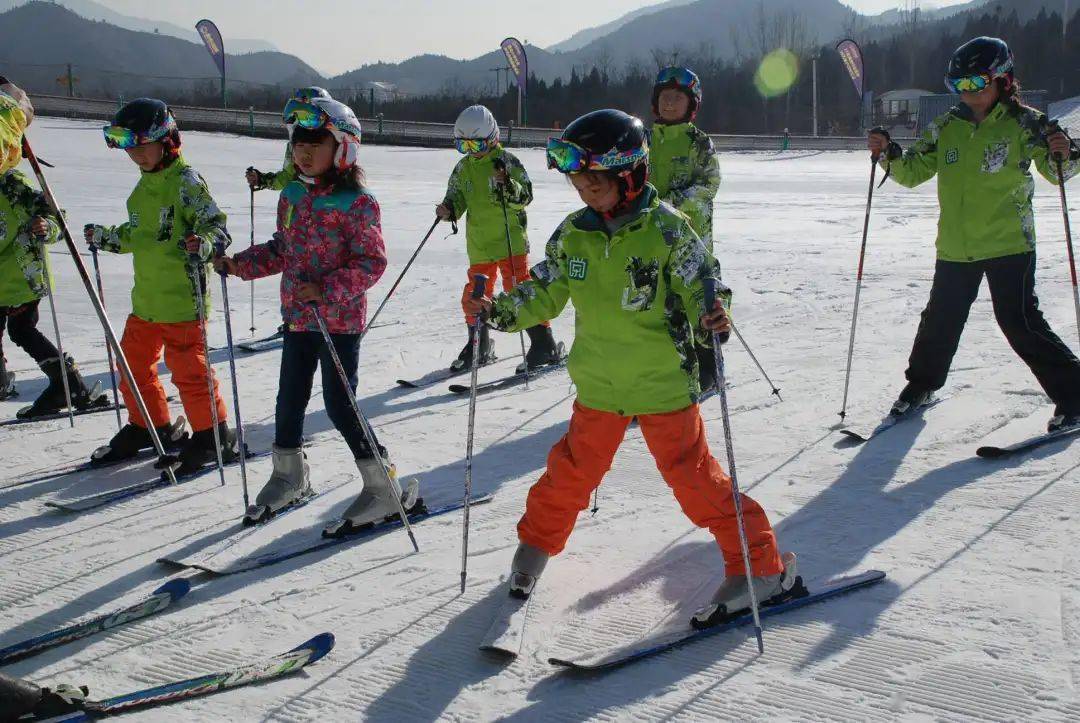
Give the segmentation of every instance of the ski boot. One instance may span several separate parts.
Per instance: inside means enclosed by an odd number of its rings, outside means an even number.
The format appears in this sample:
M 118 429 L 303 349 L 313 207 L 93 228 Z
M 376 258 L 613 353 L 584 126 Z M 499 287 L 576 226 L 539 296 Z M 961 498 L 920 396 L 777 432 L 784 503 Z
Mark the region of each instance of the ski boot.
M 458 373 L 470 370 L 472 363 L 472 355 L 475 327 L 469 326 L 469 338 L 459 355 L 452 363 L 450 367 L 451 372 Z M 479 344 L 480 354 L 479 366 L 484 366 L 495 361 L 494 345 L 490 338 L 490 328 L 482 324 L 480 328 L 480 340 Z
M 370 527 L 389 518 L 398 517 L 399 510 L 395 497 L 395 485 L 390 481 L 397 479 L 396 468 L 385 453 L 377 457 L 357 458 L 355 462 L 360 473 L 363 487 L 361 492 L 345 511 L 340 519 L 327 526 L 322 533 L 325 538 L 344 537 Z M 406 510 L 410 507 L 409 500 L 403 500 L 406 504 Z
M 526 543 L 519 543 L 512 564 L 509 593 L 510 596 L 524 600 L 529 598 L 550 557 L 547 553 L 540 549 Z
M 901 416 L 911 411 L 916 410 L 929 404 L 933 399 L 933 391 L 909 383 L 902 391 L 890 410 L 889 414 L 893 416 Z
M 66 373 L 72 405 L 76 411 L 84 411 L 98 407 L 105 407 L 109 405 L 108 397 L 101 393 L 100 385 L 95 385 L 93 390 L 87 388 L 75 362 L 69 355 L 65 355 L 64 365 L 59 358 L 46 359 L 39 366 L 48 378 L 49 383 L 46 388 L 31 405 L 18 411 L 16 416 L 21 419 L 31 419 L 36 417 L 56 414 L 68 408 L 65 394 L 64 377 Z
M 1047 430 L 1048 433 L 1053 433 L 1065 430 L 1080 425 L 1080 411 L 1073 409 L 1066 408 L 1065 405 L 1059 404 L 1055 406 L 1054 416 L 1048 421 Z
M 728 621 L 750 611 L 751 605 L 749 590 L 745 575 L 731 575 L 726 577 L 712 597 L 710 604 L 697 611 L 691 618 L 691 626 L 696 629 L 705 629 Z M 797 572 L 796 558 L 794 553 L 787 552 L 781 557 L 785 569 L 779 574 L 752 577 L 752 582 L 759 607 L 776 604 L 792 598 L 803 597 L 808 594 Z
M 248 526 L 263 523 L 282 510 L 297 503 L 314 494 L 310 484 L 310 469 L 302 448 L 285 448 L 274 445 L 272 449 L 272 461 L 273 469 L 271 477 L 256 498 L 255 503 L 248 508 L 243 519 L 243 525 Z
M 15 374 L 6 370 L 6 359 L 0 356 L 0 401 L 19 395 L 14 385 Z
M 148 429 L 129 422 L 116 433 L 107 445 L 97 448 L 93 453 L 90 460 L 91 466 L 106 466 L 136 457 L 142 449 L 153 449 L 154 445 Z M 188 438 L 185 417 L 178 417 L 176 421 L 156 428 L 158 436 L 166 452 L 176 452 Z
M 88 692 L 87 687 L 78 687 L 62 684 L 53 689 L 39 686 L 29 681 L 0 673 L 0 700 L 4 705 L 0 715 L 0 720 L 21 720 L 24 715 L 33 720 L 43 719 L 82 709 Z
M 527 370 L 536 370 L 543 366 L 556 365 L 562 363 L 565 353 L 565 348 L 563 344 L 557 343 L 549 326 L 537 325 L 525 329 L 531 343 L 525 357 L 525 361 L 519 364 L 516 369 L 516 374 L 524 374 Z
M 187 476 L 195 473 L 210 464 L 216 465 L 217 461 L 214 429 L 212 427 L 204 430 L 195 431 L 180 449 L 177 455 L 169 457 L 154 465 L 160 469 L 168 466 L 172 467 L 175 476 Z M 229 429 L 225 421 L 218 423 L 218 434 L 220 438 L 222 463 L 226 464 L 236 461 L 240 453 L 237 447 L 237 437 L 234 431 Z

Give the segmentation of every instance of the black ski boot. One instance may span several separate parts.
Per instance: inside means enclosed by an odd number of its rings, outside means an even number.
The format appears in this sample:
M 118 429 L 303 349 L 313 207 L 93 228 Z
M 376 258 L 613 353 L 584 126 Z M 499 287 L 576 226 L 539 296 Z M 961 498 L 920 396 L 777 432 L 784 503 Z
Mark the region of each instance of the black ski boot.
M 1080 410 L 1059 404 L 1055 408 L 1054 415 L 1049 421 L 1047 427 L 1048 433 L 1053 433 L 1074 427 L 1080 425 Z
M 450 371 L 457 373 L 470 370 L 472 363 L 472 355 L 475 327 L 469 325 L 469 339 L 459 355 L 450 366 Z M 482 324 L 480 328 L 480 358 L 479 362 L 480 366 L 484 366 L 495 361 L 494 345 L 490 338 L 489 327 Z
M 69 355 L 65 355 L 65 362 L 62 366 L 59 358 L 51 358 L 41 362 L 39 366 L 49 379 L 49 383 L 46 388 L 31 405 L 18 411 L 17 417 L 21 419 L 31 419 L 37 416 L 54 415 L 68 408 L 64 385 L 64 374 L 66 374 L 72 405 L 75 410 L 82 411 L 109 405 L 108 397 L 100 392 L 100 388 L 96 385 L 94 390 L 89 389 L 82 378 L 75 362 Z
M 928 404 L 933 398 L 933 391 L 910 383 L 904 388 L 890 410 L 890 414 L 894 416 L 901 416 L 912 410 L 916 410 Z
M 6 370 L 6 359 L 0 356 L 0 401 L 19 395 L 14 385 L 15 374 Z
M 217 463 L 217 455 L 215 449 L 215 437 L 213 427 L 193 432 L 189 440 L 184 444 L 179 453 L 172 461 L 179 464 L 173 467 L 174 475 L 179 477 L 193 474 L 208 465 Z M 223 421 L 219 423 L 218 427 L 221 443 L 223 463 L 227 464 L 238 460 L 237 438 L 235 432 L 228 428 L 227 423 Z
M 91 466 L 107 466 L 136 457 L 141 450 L 153 448 L 152 438 L 147 428 L 129 422 L 117 432 L 107 445 L 98 448 L 92 455 L 90 462 Z M 188 438 L 185 419 L 181 416 L 173 423 L 156 428 L 160 440 L 166 452 L 176 452 Z
M 563 360 L 564 354 L 564 346 L 556 341 L 550 327 L 542 325 L 536 325 L 525 330 L 531 342 L 525 357 L 525 362 L 517 366 L 516 373 L 521 374 L 525 373 L 527 367 L 530 371 L 545 366 L 560 364 Z
M 83 709 L 84 702 L 89 692 L 85 686 L 77 687 L 66 684 L 59 685 L 54 688 L 42 687 L 25 680 L 0 673 L 0 721 L 12 721 L 21 720 L 23 716 L 33 716 L 27 719 L 38 720 L 53 717 Z

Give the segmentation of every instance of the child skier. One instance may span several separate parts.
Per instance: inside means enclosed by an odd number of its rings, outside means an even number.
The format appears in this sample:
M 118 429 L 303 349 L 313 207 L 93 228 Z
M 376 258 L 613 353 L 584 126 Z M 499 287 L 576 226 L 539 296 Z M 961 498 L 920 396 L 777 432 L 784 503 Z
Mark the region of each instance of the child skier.
M 362 129 L 352 110 L 337 101 L 313 97 L 309 101 L 291 100 L 284 111 L 298 177 L 283 189 L 278 203 L 277 232 L 272 240 L 235 255 L 216 259 L 215 268 L 248 280 L 281 273 L 282 314 L 285 326 L 276 409 L 272 475 L 245 516 L 246 523 L 257 523 L 312 494 L 308 465 L 301 445 L 304 417 L 317 364 L 322 368 L 323 396 L 328 416 L 349 445 L 362 479 L 363 491 L 347 509 L 342 520 L 327 527 L 327 535 L 344 535 L 399 510 L 388 477 L 395 472 L 384 448 L 371 449 L 346 397 L 311 307 L 313 301 L 324 318 L 354 394 L 356 389 L 360 339 L 366 325 L 366 293 L 382 275 L 387 264 L 381 230 L 379 204 L 367 188 L 357 159 Z
M 281 170 L 276 172 L 262 172 L 253 167 L 248 167 L 245 173 L 245 178 L 252 190 L 257 191 L 267 189 L 280 191 L 292 181 L 296 179 L 296 171 L 292 155 L 291 144 L 286 144 L 283 166 Z M 293 95 L 293 99 L 303 102 L 309 102 L 314 98 L 332 99 L 330 93 L 321 87 L 312 86 L 298 89 Z
M 469 300 L 469 313 L 488 312 L 491 325 L 508 332 L 556 317 L 571 299 L 577 313 L 576 335 L 567 366 L 578 391 L 568 432 L 549 453 L 547 471 L 529 491 L 525 512 L 518 524 L 519 546 L 512 564 L 510 595 L 527 598 L 550 557 L 563 549 L 577 518 L 608 469 L 631 421 L 636 417 L 663 478 L 672 489 L 685 514 L 697 525 L 710 529 L 722 550 L 727 575 L 712 603 L 695 618 L 700 624 L 714 624 L 749 607 L 749 593 L 737 530 L 731 481 L 710 453 L 697 403 L 700 394 L 695 347 L 711 344 L 711 331 L 729 332 L 730 323 L 722 303 L 703 316 L 703 278 L 718 278 L 720 268 L 681 213 L 662 201 L 648 181 L 648 145 L 641 120 L 610 108 L 586 114 L 567 126 L 561 137 L 548 142 L 548 165 L 568 176 L 587 207 L 567 216 L 548 242 L 545 260 L 533 268 L 531 281 L 494 299 Z M 762 602 L 783 594 L 795 581 L 794 557 L 781 559 L 773 531 L 762 508 L 748 496 L 741 497 L 757 599 Z
M 655 120 L 650 136 L 649 162 L 651 183 L 657 190 L 659 197 L 687 215 L 693 228 L 708 249 L 713 250 L 712 224 L 713 203 L 722 180 L 718 160 L 711 138 L 693 124 L 702 100 L 702 87 L 698 76 L 687 68 L 669 67 L 660 71 L 653 87 L 651 105 Z
M 235 436 L 226 424 L 226 409 L 214 378 L 213 400 L 209 394 L 207 378 L 208 358 L 198 323 L 196 293 L 202 295 L 204 311 L 209 309 L 210 295 L 207 287 L 198 288 L 215 245 L 230 243 L 225 214 L 218 208 L 201 176 L 186 162 L 180 152 L 181 139 L 174 117 L 164 101 L 142 97 L 123 106 L 103 132 L 108 147 L 124 149 L 142 173 L 127 202 L 129 220 L 117 226 L 85 225 L 84 235 L 90 245 L 113 253 L 132 253 L 135 281 L 131 296 L 133 313 L 127 319 L 121 345 L 151 418 L 144 420 L 123 377 L 120 385 L 130 420 L 107 444 L 94 452 L 91 463 L 108 464 L 133 457 L 141 450 L 152 446 L 147 424 L 153 424 L 166 447 L 179 450 L 178 475 L 190 474 L 217 458 L 210 404 L 216 404 L 223 460 L 236 459 Z M 193 432 L 189 439 L 182 435 L 182 425 L 172 425 L 167 399 L 155 369 L 163 351 Z M 198 268 L 193 268 L 189 257 L 194 253 L 200 260 Z
M 1005 41 L 979 36 L 960 47 L 949 62 L 945 85 L 960 96 L 960 103 L 930 124 L 919 140 L 905 152 L 881 128 L 869 132 L 869 149 L 898 184 L 913 188 L 937 175 L 941 214 L 938 226 L 936 267 L 928 305 L 923 312 L 906 373 L 907 383 L 891 411 L 898 415 L 925 405 L 944 384 L 969 312 L 983 277 L 987 278 L 997 321 L 1013 349 L 1029 367 L 1056 407 L 1048 431 L 1080 424 L 1080 361 L 1052 331 L 1039 308 L 1034 289 L 1035 264 L 1034 183 L 1029 168 L 1032 162 L 1047 181 L 1058 183 L 1057 172 L 1049 157 L 1063 158 L 1066 181 L 1080 172 L 1080 149 L 1063 133 L 1048 127 L 1044 114 L 1021 104 L 1012 55 Z
M 467 214 L 466 233 L 469 262 L 468 279 L 463 292 L 463 306 L 472 293 L 473 276 L 484 273 L 489 279 L 486 295 L 490 295 L 494 289 L 496 271 L 501 272 L 504 291 L 512 288 L 514 278 L 520 283 L 528 278 L 528 251 L 526 206 L 532 202 L 532 184 L 524 167 L 518 159 L 502 147 L 499 141 L 499 128 L 491 112 L 483 105 L 473 105 L 461 112 L 454 126 L 455 146 L 464 156 L 455 167 L 450 177 L 445 198 L 436 209 L 439 219 L 454 221 Z M 519 372 L 561 362 L 561 356 L 548 322 L 544 320 L 525 329 L 530 339 L 530 346 Z M 465 319 L 468 329 L 468 340 L 450 369 L 456 373 L 471 369 L 475 317 L 466 310 Z M 494 361 L 494 348 L 485 325 L 480 330 L 480 365 Z
M 60 233 L 59 225 L 41 193 L 35 190 L 25 176 L 14 168 L 0 173 L 0 335 L 6 327 L 11 340 L 33 358 L 48 378 L 49 384 L 31 405 L 19 411 L 17 417 L 26 419 L 58 413 L 67 408 L 64 380 L 66 375 L 72 406 L 79 411 L 108 406 L 106 395 L 94 395 L 84 382 L 72 357 L 67 354 L 62 361 L 58 349 L 38 328 L 40 302 L 52 289 L 45 245 L 56 242 Z M 0 400 L 15 395 L 14 374 L 6 371 L 6 361 L 0 348 Z M 20 151 L 16 146 L 13 157 L 18 159 Z

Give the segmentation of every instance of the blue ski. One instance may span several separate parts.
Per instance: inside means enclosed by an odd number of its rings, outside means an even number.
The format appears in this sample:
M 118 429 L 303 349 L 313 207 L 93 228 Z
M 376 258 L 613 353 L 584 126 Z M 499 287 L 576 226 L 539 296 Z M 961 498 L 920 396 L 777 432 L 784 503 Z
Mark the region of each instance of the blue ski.
M 477 384 L 477 394 L 501 390 L 526 383 L 526 375 L 522 373 L 516 373 L 511 376 L 487 382 Z M 547 365 L 534 369 L 530 369 L 528 373 L 528 380 L 530 381 L 555 371 L 565 370 L 566 366 L 566 357 L 563 357 L 562 363 Z M 470 394 L 471 386 L 463 384 L 450 384 L 449 391 L 454 394 L 465 395 Z
M 96 616 L 70 626 L 28 639 L 22 642 L 0 649 L 0 664 L 4 664 L 35 655 L 41 651 L 92 635 L 160 612 L 187 594 L 190 589 L 190 584 L 188 580 L 178 578 L 167 582 L 145 598 L 124 608 Z
M 83 710 L 46 719 L 65 722 L 82 721 L 91 721 L 101 717 L 203 696 L 246 685 L 263 682 L 294 674 L 306 666 L 319 660 L 332 650 L 335 644 L 334 636 L 330 633 L 322 633 L 287 652 L 191 679 L 169 683 L 106 699 L 86 702 Z M 30 718 L 26 720 L 47 720 L 36 718 Z
M 156 490 L 173 486 L 163 474 L 153 479 L 131 485 L 85 497 L 67 501 L 52 501 L 44 502 L 45 506 L 65 512 L 74 513 L 82 512 L 118 502 Z M 218 471 L 215 463 L 189 475 L 177 476 L 177 483 L 180 484 L 200 477 L 209 473 Z M 247 460 L 254 459 L 268 455 L 268 451 L 248 453 Z M 238 463 L 230 462 L 227 466 Z
M 194 569 L 221 576 L 234 574 L 268 566 L 303 555 L 332 547 L 351 544 L 402 527 L 402 522 L 396 517 L 350 535 L 333 538 L 320 537 L 295 540 L 276 549 L 237 559 L 218 565 L 213 564 L 213 559 L 188 561 L 183 559 L 159 558 L 158 562 L 169 565 Z M 436 508 L 418 510 L 407 515 L 411 524 L 459 510 L 463 508 L 463 502 L 455 502 Z M 472 499 L 471 505 L 475 506 L 489 503 L 494 495 L 486 495 Z M 260 528 L 247 528 L 255 530 Z
M 584 654 L 574 658 L 549 658 L 550 664 L 580 670 L 602 670 L 616 667 L 643 659 L 693 641 L 723 633 L 753 623 L 753 618 L 749 612 L 734 619 L 716 626 L 699 630 L 691 627 L 688 620 L 685 629 L 662 631 L 630 643 Z M 770 617 L 815 603 L 858 589 L 882 582 L 887 575 L 881 571 L 872 570 L 853 576 L 843 578 L 824 584 L 815 592 L 770 606 L 760 607 L 760 618 Z

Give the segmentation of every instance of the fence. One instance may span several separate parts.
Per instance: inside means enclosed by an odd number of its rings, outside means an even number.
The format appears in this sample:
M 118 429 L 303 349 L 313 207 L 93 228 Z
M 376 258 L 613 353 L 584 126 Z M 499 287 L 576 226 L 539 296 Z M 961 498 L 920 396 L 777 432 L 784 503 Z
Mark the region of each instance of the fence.
M 248 110 L 174 106 L 173 110 L 181 127 L 185 129 L 224 132 L 271 138 L 286 138 L 286 131 L 279 113 Z M 452 124 L 392 120 L 379 118 L 361 118 L 365 143 L 448 147 L 452 145 Z M 118 101 L 46 95 L 35 95 L 31 98 L 38 115 L 109 121 L 119 107 Z M 726 135 L 712 134 L 717 151 L 779 151 L 784 145 L 784 137 L 776 135 Z M 788 150 L 804 151 L 859 150 L 865 148 L 865 138 L 840 136 L 791 136 L 787 145 Z M 559 135 L 559 129 L 504 126 L 501 131 L 505 145 L 516 147 L 544 147 L 550 137 Z

